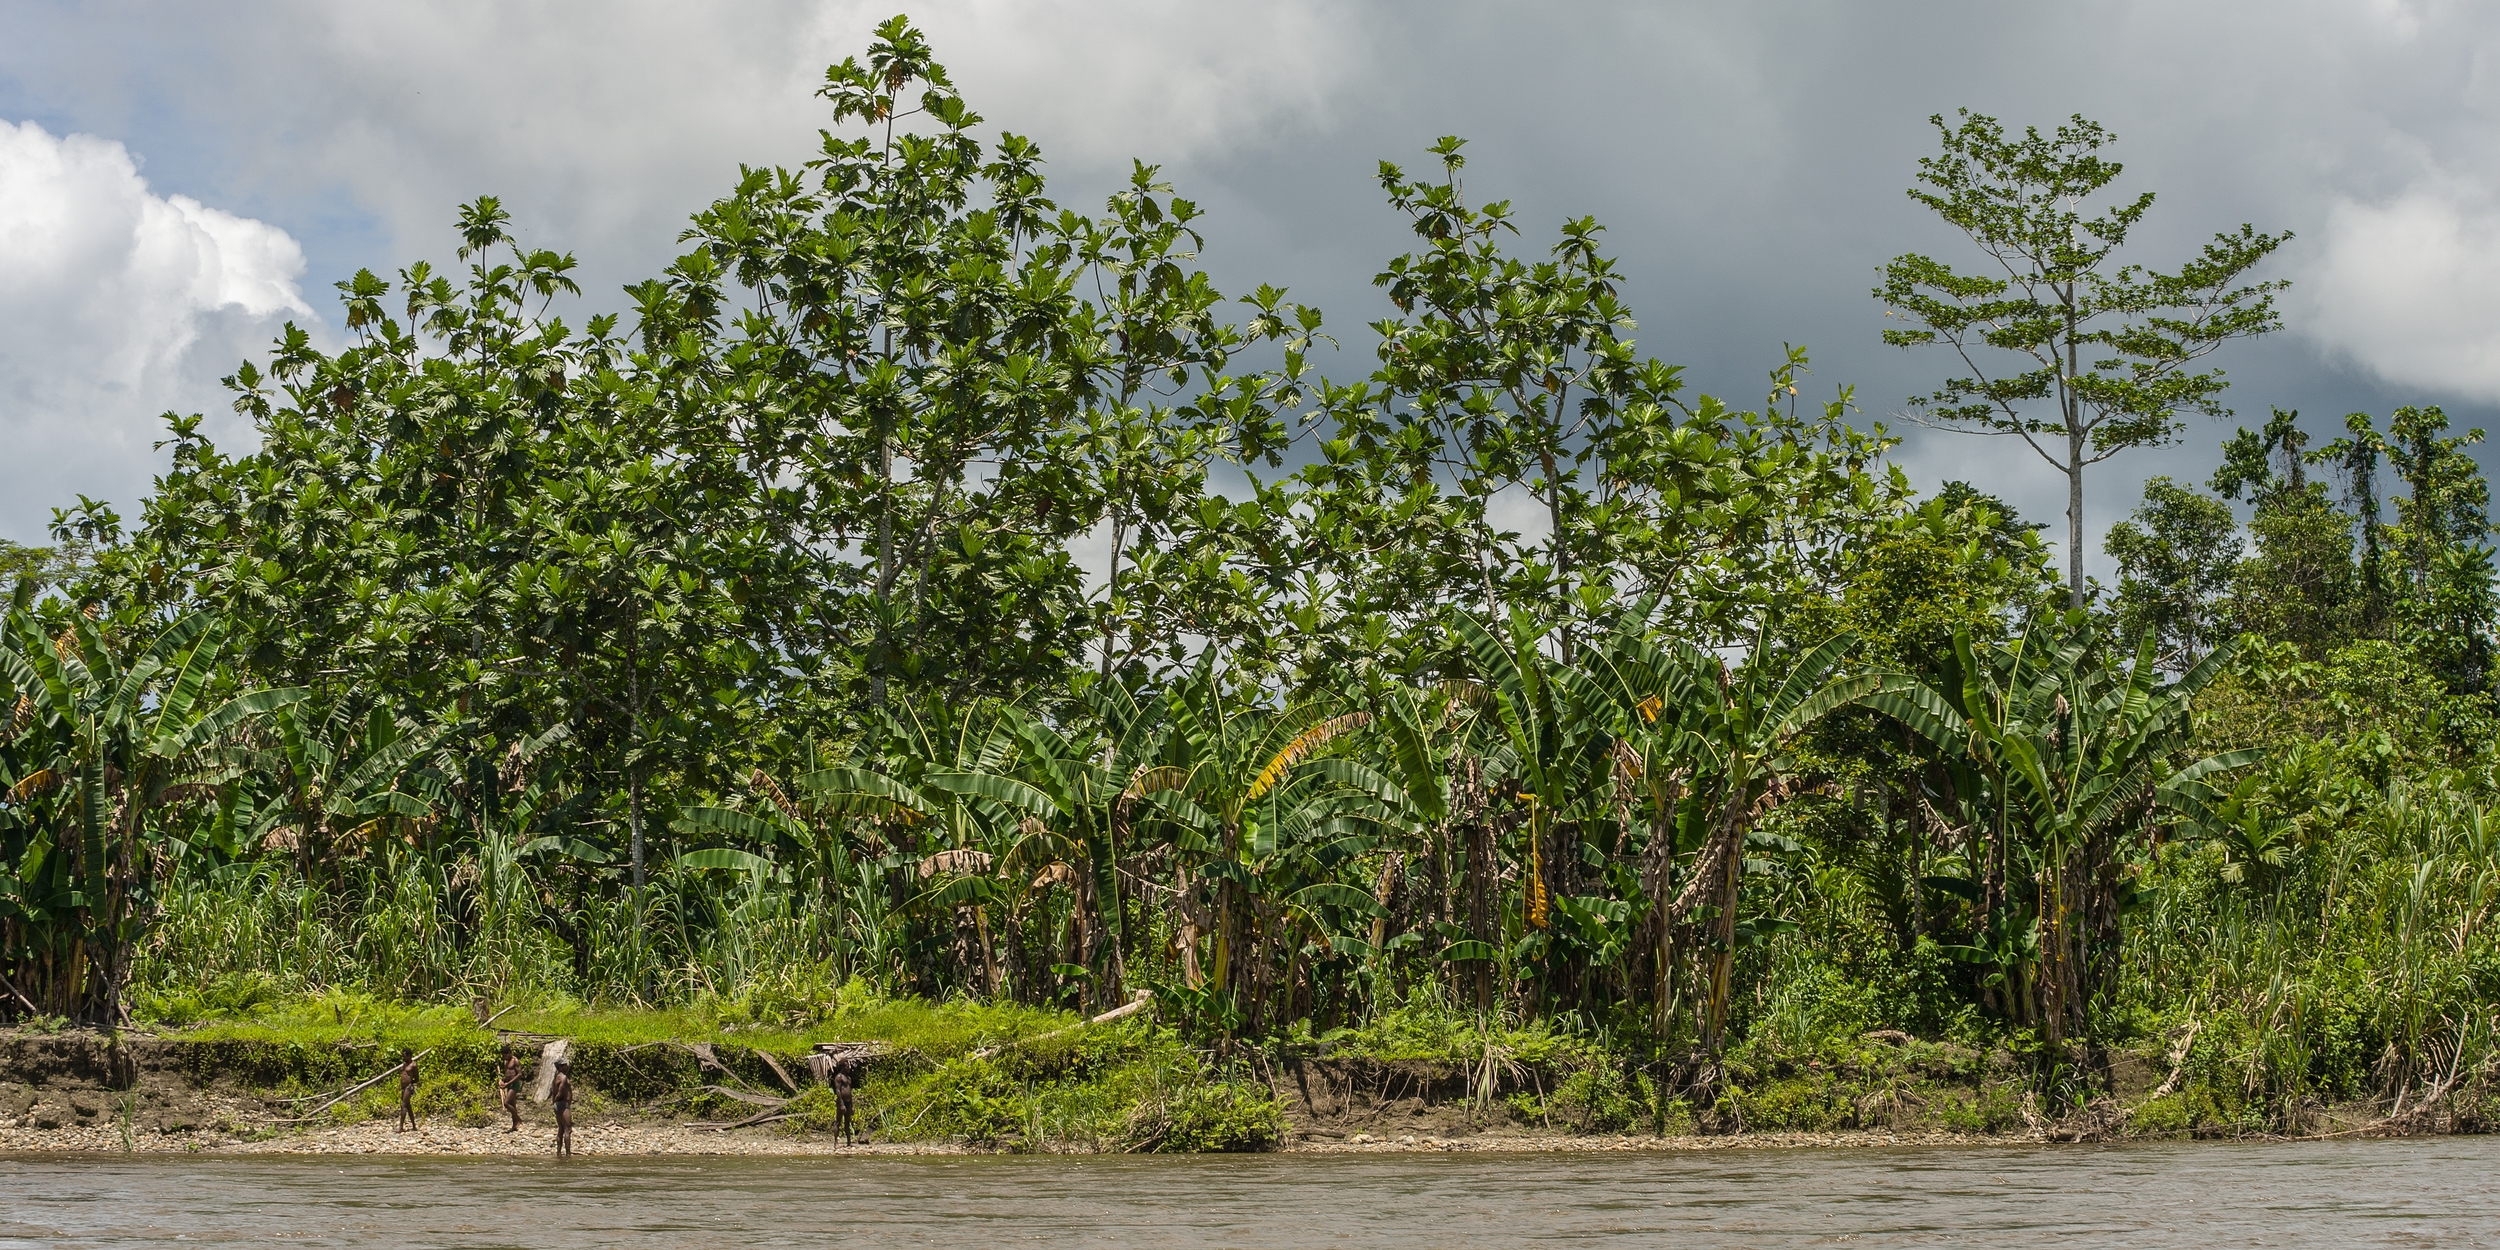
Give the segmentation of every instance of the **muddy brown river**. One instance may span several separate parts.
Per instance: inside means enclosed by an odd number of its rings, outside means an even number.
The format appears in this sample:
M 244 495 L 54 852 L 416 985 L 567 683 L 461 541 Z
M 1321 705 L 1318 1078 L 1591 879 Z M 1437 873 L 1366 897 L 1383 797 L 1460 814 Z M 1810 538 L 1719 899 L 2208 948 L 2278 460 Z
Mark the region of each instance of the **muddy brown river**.
M 0 1248 L 201 1245 L 408 1247 L 785 1247 L 1447 1247 L 1559 1242 L 1598 1247 L 1979 1246 L 2500 1246 L 2500 1137 L 2298 1144 L 1718 1151 L 1581 1154 L 1451 1153 L 1136 1159 L 984 1157 L 485 1161 L 425 1158 L 0 1156 Z

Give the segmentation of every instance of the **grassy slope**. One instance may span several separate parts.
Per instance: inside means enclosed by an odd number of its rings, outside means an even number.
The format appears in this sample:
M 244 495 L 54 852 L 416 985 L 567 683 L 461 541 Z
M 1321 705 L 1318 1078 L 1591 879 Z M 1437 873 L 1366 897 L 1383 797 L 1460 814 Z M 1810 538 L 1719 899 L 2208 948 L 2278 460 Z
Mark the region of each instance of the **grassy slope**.
M 1013 1149 L 1254 1149 L 1274 1144 L 1283 1126 L 1274 1103 L 1257 1087 L 1211 1077 L 1180 1037 L 1143 1019 L 1064 1032 L 1079 1016 L 1006 1004 L 885 1000 L 851 987 L 820 1018 L 803 1024 L 735 1019 L 704 1009 L 630 1010 L 563 1004 L 521 1006 L 495 1019 L 497 1029 L 572 1038 L 584 1114 L 657 1112 L 690 1120 L 733 1120 L 757 1113 L 756 1106 L 702 1091 L 708 1081 L 683 1043 L 711 1043 L 738 1087 L 776 1096 L 786 1092 L 754 1051 L 770 1052 L 804 1089 L 787 1107 L 789 1132 L 831 1128 L 832 1099 L 808 1083 L 804 1057 L 818 1041 L 878 1041 L 891 1046 L 890 1057 L 875 1061 L 859 1092 L 860 1127 L 878 1140 L 954 1140 Z M 323 1093 L 386 1070 L 402 1047 L 428 1052 L 420 1062 L 422 1111 L 480 1124 L 494 1119 L 498 1040 L 463 1007 L 396 1005 L 350 993 L 258 1003 L 169 1029 L 163 1036 L 186 1043 L 194 1075 L 288 1098 Z M 324 1115 L 335 1122 L 387 1116 L 395 1109 L 395 1084 L 386 1082 Z
M 1885 1130 L 1984 1134 L 2026 1131 L 2033 1074 L 2002 1048 L 1916 1040 L 1897 1034 L 1823 1038 L 1804 1046 L 1741 1042 L 1727 1055 L 1720 1092 L 1704 1104 L 1660 1094 L 1678 1074 L 1642 1063 L 1600 1038 L 1539 1022 L 1483 1024 L 1470 1014 L 1423 1002 L 1317 1038 L 1298 1033 L 1224 1076 L 1175 1032 L 1143 1018 L 1070 1031 L 1077 1015 L 1012 1005 L 880 998 L 855 982 L 807 1017 L 762 1020 L 720 1005 L 636 1011 L 559 1002 L 518 1006 L 495 1021 L 502 1029 L 573 1038 L 586 1114 L 659 1114 L 685 1120 L 735 1120 L 757 1113 L 754 1105 L 702 1092 L 708 1081 L 682 1043 L 710 1042 L 737 1086 L 775 1095 L 785 1092 L 754 1052 L 769 1052 L 805 1087 L 804 1055 L 819 1041 L 880 1041 L 890 1046 L 860 1087 L 860 1125 L 877 1141 L 959 1141 L 1008 1149 L 1257 1149 L 1277 1142 L 1297 1101 L 1290 1066 L 1317 1063 L 1349 1090 L 1367 1080 L 1365 1108 L 1402 1097 L 1394 1083 L 1427 1072 L 1440 1099 L 1467 1101 L 1470 1126 L 1583 1133 Z M 464 1007 L 403 1005 L 337 992 L 218 1008 L 163 1035 L 185 1043 L 195 1075 L 285 1097 L 325 1093 L 387 1069 L 400 1046 L 424 1049 L 422 1111 L 481 1124 L 493 1119 L 497 1040 Z M 2116 1106 L 2100 1103 L 2105 1127 L 2157 1134 L 2226 1134 L 2252 1127 L 2247 1111 L 2192 1065 L 2176 1093 L 2146 1098 L 2169 1064 L 2133 1054 L 2114 1056 Z M 826 1091 L 809 1088 L 790 1103 L 784 1131 L 829 1130 L 833 1111 Z M 390 1115 L 396 1094 L 389 1081 L 324 1116 L 349 1121 Z M 1276 1075 L 1281 1103 L 1251 1074 Z

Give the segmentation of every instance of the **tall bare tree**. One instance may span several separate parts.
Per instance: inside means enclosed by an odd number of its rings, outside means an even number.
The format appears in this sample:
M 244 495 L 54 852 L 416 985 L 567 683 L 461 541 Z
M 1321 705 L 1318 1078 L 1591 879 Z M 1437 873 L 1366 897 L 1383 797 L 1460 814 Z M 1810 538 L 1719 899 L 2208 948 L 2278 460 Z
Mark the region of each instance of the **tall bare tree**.
M 2083 605 L 2084 472 L 2132 447 L 2160 445 L 2176 439 L 2183 410 L 2222 416 L 2223 372 L 2191 367 L 2227 342 L 2279 329 L 2273 298 L 2283 281 L 2243 283 L 2244 276 L 2292 235 L 2259 234 L 2249 224 L 2216 235 L 2195 258 L 2167 274 L 2115 259 L 2156 198 L 2151 191 L 2090 217 L 2084 203 L 2120 177 L 2124 167 L 2098 155 L 2116 136 L 2078 114 L 2048 136 L 2031 127 L 2014 140 L 1997 120 L 1961 109 L 1957 126 L 1935 114 L 1943 152 L 1920 160 L 1919 184 L 1907 193 L 1968 235 L 1988 261 L 1970 274 L 1923 254 L 1903 254 L 1889 262 L 1875 296 L 1909 325 L 1884 331 L 1885 342 L 1899 347 L 1945 345 L 1969 372 L 1910 402 L 1914 415 L 1946 428 L 2018 437 L 2067 478 L 2069 606 Z

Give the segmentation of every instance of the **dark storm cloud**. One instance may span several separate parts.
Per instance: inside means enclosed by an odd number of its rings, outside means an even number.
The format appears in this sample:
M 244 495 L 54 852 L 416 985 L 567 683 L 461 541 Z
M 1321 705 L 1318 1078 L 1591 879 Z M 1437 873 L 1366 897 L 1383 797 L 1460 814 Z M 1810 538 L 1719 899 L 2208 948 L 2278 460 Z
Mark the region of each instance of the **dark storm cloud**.
M 2442 401 L 2476 421 L 2500 395 L 2500 214 L 2490 182 L 2495 98 L 2484 73 L 2500 20 L 2484 6 L 2397 3 L 2141 4 L 1166 5 L 947 2 L 918 12 L 975 108 L 1053 152 L 1062 202 L 1091 206 L 1142 156 L 1212 210 L 1208 262 L 1229 289 L 1272 281 L 1327 309 L 1348 350 L 1325 367 L 1350 376 L 1369 364 L 1362 324 L 1382 313 L 1368 276 L 1408 238 L 1380 201 L 1373 169 L 1383 157 L 1420 167 L 1422 147 L 1443 133 L 1469 136 L 1471 194 L 1514 201 L 1530 249 L 1568 215 L 1605 221 L 1650 351 L 1687 365 L 1697 387 L 1749 399 L 1786 341 L 1810 346 L 1818 384 L 1852 383 L 1870 420 L 1941 379 L 1944 360 L 1883 349 L 1870 289 L 1885 258 L 1910 249 L 1959 259 L 1955 239 L 1901 194 L 1935 137 L 1925 117 L 1963 107 L 2043 126 L 2080 111 L 2115 129 L 2131 187 L 2162 194 L 2135 250 L 2164 266 L 2241 221 L 2300 234 L 2270 273 L 2295 279 L 2283 337 L 2223 353 L 2243 414 L 2281 404 L 2326 420 L 2348 409 Z M 210 15 L 168 6 L 57 7 L 0 3 L 0 24 L 27 35 L 0 52 L 0 114 L 127 142 L 157 187 L 280 226 L 305 246 L 308 292 L 349 271 L 447 254 L 450 205 L 485 190 L 505 195 L 534 239 L 580 251 L 592 291 L 610 291 L 665 264 L 684 214 L 726 188 L 738 163 L 803 160 L 820 113 L 808 94 L 823 62 L 860 49 L 883 5 L 251 5 Z M 1907 430 L 1902 458 L 1923 481 L 1967 477 L 2052 521 L 2063 493 L 2020 445 Z M 2202 479 L 2223 429 L 2200 421 L 2186 447 L 2124 456 L 2092 489 L 2095 534 L 2123 512 L 2150 473 Z M 0 480 L 12 504 L 0 530 L 25 534 L 24 480 Z

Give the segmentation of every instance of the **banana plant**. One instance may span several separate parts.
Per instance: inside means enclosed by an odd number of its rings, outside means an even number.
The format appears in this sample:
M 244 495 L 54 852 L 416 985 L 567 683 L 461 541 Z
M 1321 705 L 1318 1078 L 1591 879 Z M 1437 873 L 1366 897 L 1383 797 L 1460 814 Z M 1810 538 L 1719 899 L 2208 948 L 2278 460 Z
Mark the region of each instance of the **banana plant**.
M 887 741 L 915 744 L 883 772 L 854 766 L 819 770 L 799 779 L 814 809 L 926 834 L 909 853 L 888 854 L 875 867 L 910 870 L 927 885 L 904 905 L 910 914 L 956 913 L 968 919 L 987 993 L 998 993 L 1015 977 L 1020 992 L 1038 990 L 1039 977 L 1024 970 L 1019 956 L 1006 977 L 996 967 L 998 929 L 1014 934 L 1030 908 L 1056 886 L 1072 888 L 1069 962 L 1052 965 L 1118 990 L 1120 924 L 1116 899 L 1109 808 L 1119 789 L 1107 772 L 1115 757 L 1095 761 L 1088 743 L 1071 739 L 1020 708 L 1006 707 L 983 719 L 970 710 L 944 719 L 952 733 L 943 740 L 923 728 L 939 718 L 907 712 L 890 723 Z M 992 909 L 1003 909 L 1002 926 L 992 926 Z
M 274 710 L 268 727 L 275 743 L 260 763 L 276 792 L 258 806 L 256 821 L 228 852 L 241 852 L 272 842 L 292 846 L 307 879 L 318 864 L 341 868 L 347 857 L 333 852 L 369 839 L 390 819 L 423 820 L 437 811 L 420 786 L 403 787 L 402 780 L 441 739 L 440 726 L 404 727 L 378 704 L 361 727 L 315 710 L 309 699 Z
M 1993 945 L 2022 953 L 2010 994 L 2018 1021 L 2039 1024 L 2053 1044 L 2086 1029 L 2115 969 L 2128 855 L 2144 846 L 2161 815 L 2198 824 L 2217 822 L 2229 799 L 2206 779 L 2262 758 L 2258 751 L 2231 752 L 2179 765 L 2192 736 L 2191 699 L 2230 664 L 2237 644 L 2225 643 L 2176 680 L 2163 681 L 2153 638 L 2148 631 L 2125 664 L 2115 663 L 2083 611 L 2046 614 L 2009 645 L 1980 649 L 1959 632 L 1944 682 L 1933 686 L 1907 674 L 1888 674 L 1866 703 L 1926 739 L 1975 778 L 1974 792 L 1956 796 L 1966 817 L 1987 833 L 1988 894 L 2030 914 L 2032 938 Z
M 1371 920 L 1380 906 L 1370 891 L 1340 879 L 1341 870 L 1377 848 L 1385 829 L 1410 802 L 1396 785 L 1361 761 L 1321 752 L 1372 722 L 1366 711 L 1336 713 L 1314 703 L 1277 710 L 1232 692 L 1209 658 L 1164 693 L 1172 728 L 1159 761 L 1135 774 L 1123 791 L 1151 824 L 1168 831 L 1182 866 L 1173 889 L 1183 912 L 1179 939 L 1186 989 L 1203 988 L 1256 1031 L 1276 983 L 1274 950 L 1291 952 L 1280 985 L 1289 993 L 1299 978 L 1300 951 L 1307 944 L 1325 952 L 1363 948 L 1357 921 Z M 1212 913 L 1201 934 L 1194 895 L 1201 884 L 1212 889 Z M 1211 940 L 1211 970 L 1197 963 L 1197 944 Z
M 1681 640 L 1651 637 L 1635 612 L 1589 661 L 1614 699 L 1618 726 L 1646 789 L 1652 812 L 1652 853 L 1659 858 L 1644 874 L 1656 907 L 1653 1002 L 1657 1025 L 1664 1033 L 1673 1000 L 1674 931 L 1687 915 L 1707 906 L 1710 925 L 1701 1017 L 1704 1047 L 1716 1051 L 1725 1027 L 1739 937 L 1758 937 L 1776 929 L 1776 922 L 1741 923 L 1737 913 L 1744 876 L 1752 864 L 1745 852 L 1763 819 L 1794 793 L 1792 746 L 1798 736 L 1835 712 L 1876 692 L 1880 677 L 1838 671 L 1859 640 L 1843 633 L 1795 654 L 1761 648 L 1735 668 Z M 1676 824 L 1687 796 L 1706 831 L 1690 865 L 1678 869 L 1674 862 Z M 1668 882 L 1684 882 L 1669 895 Z
M 168 625 L 143 647 L 126 648 L 119 635 L 137 621 L 112 629 L 81 615 L 51 638 L 31 614 L 19 611 L 0 629 L 0 703 L 9 706 L 0 823 L 0 966 L 8 982 L 0 994 L 22 1007 L 109 1025 L 120 1022 L 131 959 L 153 916 L 155 888 L 181 852 L 157 818 L 167 807 L 212 796 L 238 776 L 237 741 L 256 719 L 303 699 L 304 689 L 261 689 L 205 705 L 227 631 L 221 617 L 197 613 Z
M 1538 649 L 1543 630 L 1526 615 L 1513 615 L 1502 638 L 1473 616 L 1461 614 L 1453 619 L 1452 630 L 1476 677 L 1490 690 L 1495 718 L 1507 741 L 1526 812 L 1527 865 L 1523 882 L 1523 906 L 1526 925 L 1535 931 L 1549 928 L 1551 904 L 1545 850 L 1556 819 L 1582 797 L 1588 782 L 1589 744 L 1583 740 L 1587 724 L 1570 714 L 1569 694 L 1556 688 L 1569 682 L 1571 670 L 1549 661 Z
M 1453 777 L 1461 772 L 1461 761 L 1476 751 L 1480 718 L 1474 715 L 1479 689 L 1458 682 L 1423 689 L 1386 680 L 1376 669 L 1369 672 L 1361 700 L 1373 712 L 1368 754 L 1405 799 L 1403 818 L 1390 826 L 1390 834 L 1406 844 L 1388 852 L 1374 895 L 1384 909 L 1402 866 L 1400 856 L 1422 863 L 1430 884 L 1432 929 L 1443 941 L 1433 957 L 1442 963 L 1469 964 L 1484 972 L 1495 953 L 1488 927 L 1460 927 L 1447 915 L 1453 835 Z M 1375 962 L 1391 941 L 1386 913 L 1374 917 L 1369 946 Z M 1375 983 L 1383 969 L 1373 967 Z

